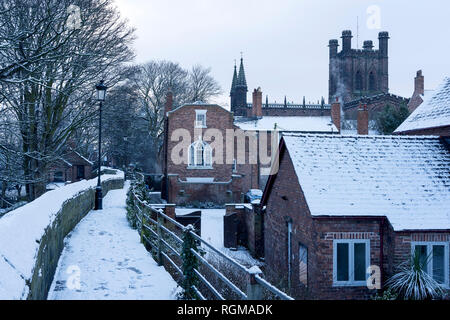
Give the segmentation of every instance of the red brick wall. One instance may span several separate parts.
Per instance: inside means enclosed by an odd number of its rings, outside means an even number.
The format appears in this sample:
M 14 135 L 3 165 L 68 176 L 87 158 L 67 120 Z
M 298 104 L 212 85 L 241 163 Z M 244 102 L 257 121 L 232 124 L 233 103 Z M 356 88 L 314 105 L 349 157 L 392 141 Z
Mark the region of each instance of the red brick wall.
M 249 163 L 250 155 L 250 146 L 249 139 L 246 137 L 246 160 L 244 164 L 237 164 L 237 170 L 233 173 L 233 164 L 226 164 L 227 158 L 227 130 L 236 129 L 233 123 L 233 118 L 231 113 L 221 107 L 212 105 L 193 105 L 183 107 L 175 110 L 169 114 L 167 130 L 168 134 L 167 151 L 167 172 L 168 176 L 175 176 L 170 178 L 168 202 L 178 203 L 186 203 L 190 201 L 215 202 L 219 203 L 232 202 L 240 202 L 243 194 L 250 189 L 260 188 L 259 169 L 259 164 Z M 172 133 L 177 129 L 183 128 L 189 131 L 192 141 L 185 142 L 186 147 L 196 140 L 197 140 L 199 135 L 204 136 L 207 129 L 194 129 L 196 110 L 207 110 L 206 117 L 207 128 L 218 129 L 222 135 L 223 151 L 222 164 L 213 163 L 213 169 L 190 169 L 186 163 L 178 165 L 173 163 L 171 156 L 173 148 L 178 145 L 179 141 L 171 141 Z M 191 184 L 181 183 L 177 180 L 185 181 L 190 177 L 201 178 L 214 178 L 214 182 L 218 182 L 222 184 Z M 234 158 L 237 158 L 237 138 L 235 138 L 235 143 Z M 268 148 L 271 148 L 271 138 L 269 134 L 268 141 Z M 187 163 L 187 154 L 181 153 Z M 185 190 L 185 195 L 179 194 L 180 190 Z M 213 149 L 213 159 L 216 153 Z M 210 142 L 206 138 L 206 142 Z M 230 190 L 232 194 L 230 197 Z
M 450 232 L 431 232 L 397 232 L 395 239 L 395 247 L 394 262 L 395 266 L 397 266 L 404 262 L 410 261 L 411 253 L 411 242 L 418 242 L 422 241 L 429 242 L 450 242 Z
M 168 174 L 177 174 L 181 180 L 186 180 L 186 177 L 214 177 L 216 181 L 224 182 L 231 180 L 232 164 L 225 164 L 225 154 L 224 152 L 223 164 L 213 164 L 213 170 L 194 170 L 188 169 L 187 162 L 188 156 L 183 153 L 186 163 L 179 165 L 173 164 L 171 157 L 172 149 L 180 142 L 176 141 L 172 141 L 172 133 L 177 129 L 183 128 L 189 131 L 192 140 L 185 143 L 189 145 L 197 140 L 199 135 L 204 136 L 206 129 L 194 129 L 195 125 L 196 110 L 208 110 L 206 114 L 206 123 L 208 128 L 212 128 L 220 130 L 223 138 L 223 145 L 226 146 L 226 129 L 233 129 L 233 121 L 231 113 L 224 109 L 218 106 L 205 106 L 200 105 L 196 106 L 187 106 L 180 108 L 169 114 L 168 137 L 168 164 L 167 168 Z M 215 153 L 213 150 L 213 158 Z

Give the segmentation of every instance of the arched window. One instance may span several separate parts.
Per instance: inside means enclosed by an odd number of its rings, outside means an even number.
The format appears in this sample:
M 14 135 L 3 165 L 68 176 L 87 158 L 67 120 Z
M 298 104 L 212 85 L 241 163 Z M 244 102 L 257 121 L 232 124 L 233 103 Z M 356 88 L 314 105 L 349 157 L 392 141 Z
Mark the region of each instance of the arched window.
M 203 141 L 199 138 L 200 139 L 190 145 L 189 150 L 189 167 L 212 167 L 212 148 L 207 143 Z
M 372 72 L 374 71 L 370 72 L 369 77 L 369 90 L 371 91 L 375 91 L 377 90 L 376 85 L 376 80 L 374 72 Z
M 355 90 L 358 91 L 362 91 L 363 89 L 363 82 L 362 75 L 360 71 L 357 71 L 355 77 Z

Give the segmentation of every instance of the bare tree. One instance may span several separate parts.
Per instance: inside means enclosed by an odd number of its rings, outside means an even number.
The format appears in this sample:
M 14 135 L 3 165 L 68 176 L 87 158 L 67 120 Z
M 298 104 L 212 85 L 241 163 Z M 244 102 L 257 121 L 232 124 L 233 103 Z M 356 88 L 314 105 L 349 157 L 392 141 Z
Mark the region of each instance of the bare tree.
M 133 39 L 133 31 L 120 17 L 110 0 L 97 1 L 91 0 L 59 0 L 33 1 L 11 0 L 11 6 L 3 2 L 0 11 L 8 13 L 8 21 L 1 21 L 0 34 L 4 46 L 8 48 L 0 57 L 1 62 L 5 70 L 19 58 L 27 61 L 19 67 L 10 69 L 15 71 L 4 73 L 4 80 L 1 84 L 0 94 L 6 107 L 14 112 L 22 146 L 24 178 L 28 181 L 27 190 L 31 201 L 44 192 L 49 169 L 53 163 L 62 157 L 67 142 L 78 129 L 88 127 L 96 113 L 93 85 L 101 78 L 107 78 L 109 86 L 120 80 L 121 72 L 120 65 L 134 57 L 129 45 Z M 74 26 L 67 23 L 71 13 L 69 9 L 75 4 L 79 8 L 80 18 L 79 24 Z M 22 36 L 8 36 L 18 34 L 21 30 Z
M 185 103 L 192 103 L 200 100 L 206 102 L 213 97 L 219 95 L 221 91 L 220 87 L 216 80 L 211 76 L 211 70 L 198 65 L 193 67 L 191 71 L 184 70 L 178 63 L 167 61 L 152 61 L 148 63 L 134 68 L 134 75 L 129 79 L 137 95 L 137 103 L 141 106 L 140 113 L 146 121 L 152 143 L 156 148 L 158 154 L 160 154 L 162 147 L 162 143 L 164 116 L 164 107 L 167 93 L 169 90 L 173 93 L 174 105 L 179 106 Z
M 211 75 L 211 68 L 205 68 L 200 65 L 195 65 L 191 70 L 189 74 L 189 81 L 188 85 L 189 89 L 188 97 L 189 97 L 191 101 L 201 101 L 206 102 L 212 97 L 219 95 L 222 91 L 220 86 Z

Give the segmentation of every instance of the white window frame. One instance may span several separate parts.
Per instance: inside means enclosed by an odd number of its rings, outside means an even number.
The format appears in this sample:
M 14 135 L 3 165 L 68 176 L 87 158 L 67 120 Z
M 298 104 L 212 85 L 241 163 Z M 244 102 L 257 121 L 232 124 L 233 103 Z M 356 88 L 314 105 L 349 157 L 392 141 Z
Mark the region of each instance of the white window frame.
M 207 128 L 207 120 L 206 116 L 207 110 L 196 110 L 195 127 L 196 128 Z M 200 121 L 198 120 L 198 116 L 200 116 L 200 115 L 204 116 L 204 121 Z
M 339 239 L 333 241 L 333 286 L 367 286 L 367 279 L 369 276 L 367 269 L 370 265 L 370 239 Z M 354 243 L 364 243 L 366 246 L 366 280 L 362 281 L 354 281 Z M 349 268 L 348 272 L 349 276 L 349 281 L 337 281 L 337 244 L 341 243 L 345 243 L 349 245 L 349 262 L 348 264 Z
M 432 257 L 433 252 L 432 247 L 436 245 L 444 246 L 444 282 L 443 286 L 446 288 L 450 288 L 449 279 L 449 242 L 444 242 L 424 241 L 412 241 L 411 244 L 411 255 L 414 256 L 415 246 L 419 245 L 420 246 L 427 246 L 427 255 L 430 255 L 430 259 L 427 265 L 427 273 L 433 277 L 433 255 Z
M 209 144 L 208 144 L 200 139 L 196 141 L 189 146 L 188 151 L 188 169 L 213 169 L 212 164 L 213 159 L 212 158 L 212 149 Z M 200 143 L 204 148 L 203 153 L 203 165 L 197 165 L 198 161 L 197 147 Z M 193 157 L 194 162 L 192 164 L 191 160 L 192 156 L 192 152 L 194 152 Z

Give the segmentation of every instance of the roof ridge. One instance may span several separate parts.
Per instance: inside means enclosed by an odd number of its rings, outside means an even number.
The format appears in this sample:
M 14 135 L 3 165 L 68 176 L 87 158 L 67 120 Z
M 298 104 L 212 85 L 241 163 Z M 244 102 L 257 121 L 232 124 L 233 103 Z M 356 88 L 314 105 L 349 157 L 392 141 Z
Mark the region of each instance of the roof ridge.
M 287 136 L 300 137 L 300 136 L 328 138 L 340 138 L 342 139 L 347 138 L 370 139 L 385 139 L 406 140 L 440 140 L 440 137 L 436 136 L 429 135 L 419 136 L 413 136 L 391 135 L 353 135 L 319 134 L 309 133 L 293 132 L 283 134 L 283 136 Z

